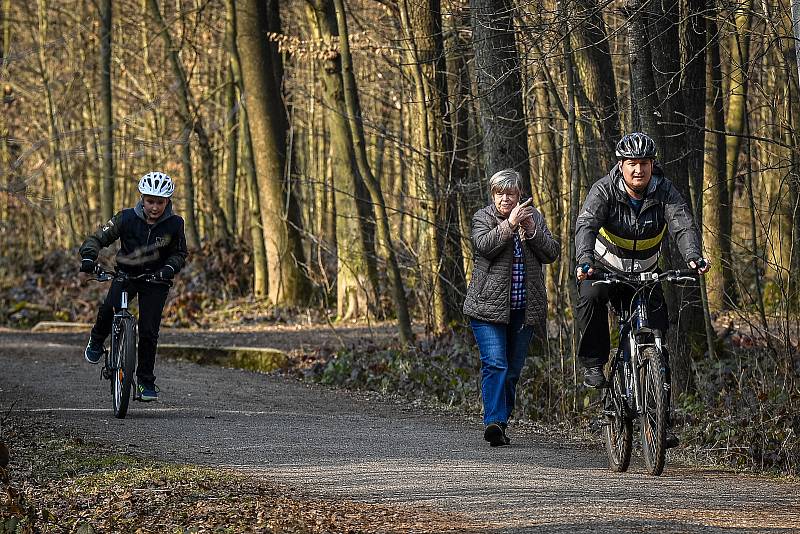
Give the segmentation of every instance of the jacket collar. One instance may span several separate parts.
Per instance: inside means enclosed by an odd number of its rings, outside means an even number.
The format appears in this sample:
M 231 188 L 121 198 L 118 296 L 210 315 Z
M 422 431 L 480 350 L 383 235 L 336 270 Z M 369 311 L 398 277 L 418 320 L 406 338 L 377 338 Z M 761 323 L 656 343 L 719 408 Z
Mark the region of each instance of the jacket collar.
M 169 218 L 173 216 L 172 202 L 170 201 L 167 205 L 161 217 L 153 223 L 153 226 L 157 225 Z M 143 206 L 143 201 L 141 197 L 134 208 L 134 211 L 137 216 L 145 222 L 147 223 L 147 218 L 144 213 Z

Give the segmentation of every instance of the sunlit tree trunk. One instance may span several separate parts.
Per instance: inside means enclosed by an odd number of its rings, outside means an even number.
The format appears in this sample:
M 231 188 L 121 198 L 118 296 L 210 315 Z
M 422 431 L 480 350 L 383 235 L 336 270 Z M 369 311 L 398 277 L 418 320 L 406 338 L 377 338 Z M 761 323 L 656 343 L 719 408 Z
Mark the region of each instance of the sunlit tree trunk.
M 441 35 L 441 15 L 438 1 L 412 2 L 401 0 L 399 7 L 403 37 L 406 69 L 415 89 L 413 100 L 413 145 L 416 149 L 414 165 L 418 197 L 425 215 L 424 228 L 425 243 L 421 252 L 422 266 L 431 295 L 432 326 L 435 332 L 444 332 L 453 309 L 448 303 L 445 281 L 446 272 L 442 265 L 445 259 L 445 215 L 447 199 L 443 197 L 443 175 L 446 171 L 444 156 L 447 152 L 443 105 L 446 98 L 446 88 L 443 92 L 439 77 L 443 68 L 440 63 L 444 56 Z
M 75 211 L 85 208 L 76 204 L 72 205 L 76 198 L 73 191 L 72 182 L 62 150 L 61 143 L 61 136 L 58 125 L 58 120 L 52 91 L 50 73 L 47 63 L 46 44 L 48 37 L 48 9 L 46 0 L 38 0 L 38 17 L 39 45 L 37 54 L 42 82 L 45 94 L 45 101 L 48 119 L 47 123 L 49 140 L 50 158 L 56 170 L 60 192 L 60 196 L 54 204 L 56 208 L 61 211 L 64 217 L 66 226 L 65 245 L 71 247 L 77 244 L 78 235 L 75 226 Z
M 246 106 L 241 106 L 237 115 L 238 119 L 238 128 L 241 132 L 238 149 L 243 163 L 247 197 L 247 205 L 249 216 L 249 229 L 253 250 L 253 288 L 254 296 L 259 299 L 268 297 L 268 269 L 264 237 L 258 185 Z M 238 91 L 236 95 L 241 102 L 243 93 L 241 71 L 241 65 L 236 40 L 237 27 L 236 20 L 235 0 L 226 0 L 226 44 L 228 51 L 231 82 Z M 236 158 L 235 152 L 231 155 Z
M 185 221 L 187 243 L 190 248 L 199 248 L 200 239 L 195 208 L 195 187 L 191 158 L 191 150 L 190 143 L 192 128 L 192 115 L 189 102 L 188 86 L 178 53 L 178 50 L 174 47 L 170 33 L 164 22 L 157 0 L 148 0 L 148 6 L 152 16 L 156 19 L 161 35 L 165 43 L 173 73 L 178 83 L 177 95 L 180 115 L 184 122 L 184 127 L 180 137 L 183 175 L 178 183 L 185 191 L 186 206 L 182 211 Z
M 248 120 L 258 181 L 268 265 L 270 300 L 276 305 L 300 305 L 306 303 L 310 292 L 309 282 L 302 267 L 305 263 L 299 230 L 300 225 L 293 207 L 293 196 L 285 181 L 286 143 L 286 127 L 285 110 L 281 101 L 279 88 L 274 77 L 273 63 L 280 59 L 267 46 L 265 32 L 269 26 L 265 7 L 255 0 L 243 0 L 236 3 L 237 27 L 237 49 L 239 50 L 243 85 L 248 113 Z
M 742 0 L 741 4 L 735 11 L 735 30 L 732 35 L 730 45 L 731 64 L 730 69 L 730 79 L 728 93 L 728 111 L 726 115 L 726 131 L 732 133 L 726 138 L 727 152 L 727 178 L 729 186 L 729 194 L 733 195 L 734 189 L 734 181 L 736 177 L 746 119 L 745 114 L 748 85 L 748 66 L 750 59 L 750 29 L 752 14 L 752 0 Z
M 334 7 L 332 0 L 308 0 L 306 13 L 315 39 L 324 44 L 331 52 L 321 55 L 319 72 L 322 84 L 322 96 L 330 142 L 330 158 L 336 205 L 335 227 L 337 250 L 337 316 L 342 319 L 365 316 L 378 305 L 377 278 L 370 275 L 367 219 L 360 211 L 358 192 L 363 187 L 362 178 L 357 169 L 353 140 L 348 121 L 342 74 L 342 57 L 334 42 L 339 36 Z
M 368 164 L 367 159 L 361 108 L 355 83 L 352 59 L 350 52 L 346 16 L 342 0 L 334 0 L 338 28 L 341 39 L 340 43 L 342 59 L 342 78 L 351 134 L 353 139 L 356 163 L 371 197 L 376 213 L 379 247 L 386 258 L 393 301 L 396 309 L 400 338 L 403 343 L 410 344 L 414 340 L 404 287 L 389 226 L 386 206 L 380 185 Z
M 709 131 L 705 135 L 704 200 L 703 213 L 704 245 L 707 255 L 715 265 L 706 276 L 706 283 L 709 308 L 712 313 L 721 311 L 725 306 L 726 285 L 724 280 L 731 275 L 730 231 L 731 225 L 730 221 L 731 211 L 729 185 L 726 176 L 726 159 L 725 136 L 721 133 L 725 126 L 721 66 L 716 22 L 713 17 L 709 19 L 707 56 L 706 124 Z

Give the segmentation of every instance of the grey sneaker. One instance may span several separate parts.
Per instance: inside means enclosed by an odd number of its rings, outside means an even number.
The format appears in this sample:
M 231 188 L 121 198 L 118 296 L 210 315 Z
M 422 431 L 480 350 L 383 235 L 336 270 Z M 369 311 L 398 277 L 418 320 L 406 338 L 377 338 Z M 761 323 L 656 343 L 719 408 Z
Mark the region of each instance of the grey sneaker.
M 92 364 L 97 364 L 103 357 L 104 352 L 104 348 L 102 344 L 99 344 L 90 339 L 85 350 L 84 354 L 86 361 Z

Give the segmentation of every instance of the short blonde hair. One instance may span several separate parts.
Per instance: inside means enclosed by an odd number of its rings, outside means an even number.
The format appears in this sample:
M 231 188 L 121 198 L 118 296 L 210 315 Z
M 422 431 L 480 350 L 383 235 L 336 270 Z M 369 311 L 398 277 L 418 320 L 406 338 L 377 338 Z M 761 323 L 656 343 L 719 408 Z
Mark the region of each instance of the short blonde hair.
M 521 193 L 522 187 L 522 179 L 520 173 L 513 169 L 505 169 L 495 173 L 489 180 L 490 192 L 493 195 L 498 192 L 513 190 L 516 190 Z

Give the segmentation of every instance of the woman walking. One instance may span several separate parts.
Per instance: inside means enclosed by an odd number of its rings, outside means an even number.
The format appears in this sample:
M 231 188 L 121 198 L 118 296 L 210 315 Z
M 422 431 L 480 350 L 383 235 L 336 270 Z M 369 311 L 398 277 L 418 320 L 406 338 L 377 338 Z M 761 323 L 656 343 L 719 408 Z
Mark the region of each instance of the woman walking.
M 494 173 L 489 183 L 493 203 L 475 212 L 472 222 L 472 241 L 474 253 L 474 267 L 463 308 L 464 314 L 468 317 L 479 348 L 481 361 L 481 387 L 484 410 L 484 439 L 494 446 L 508 445 L 510 441 L 506 433 L 507 424 L 515 404 L 515 391 L 533 334 L 544 337 L 547 306 L 546 292 L 542 264 L 552 263 L 559 257 L 560 243 L 553 238 L 540 212 L 530 205 L 531 199 L 520 203 L 522 181 L 520 174 L 511 168 Z

